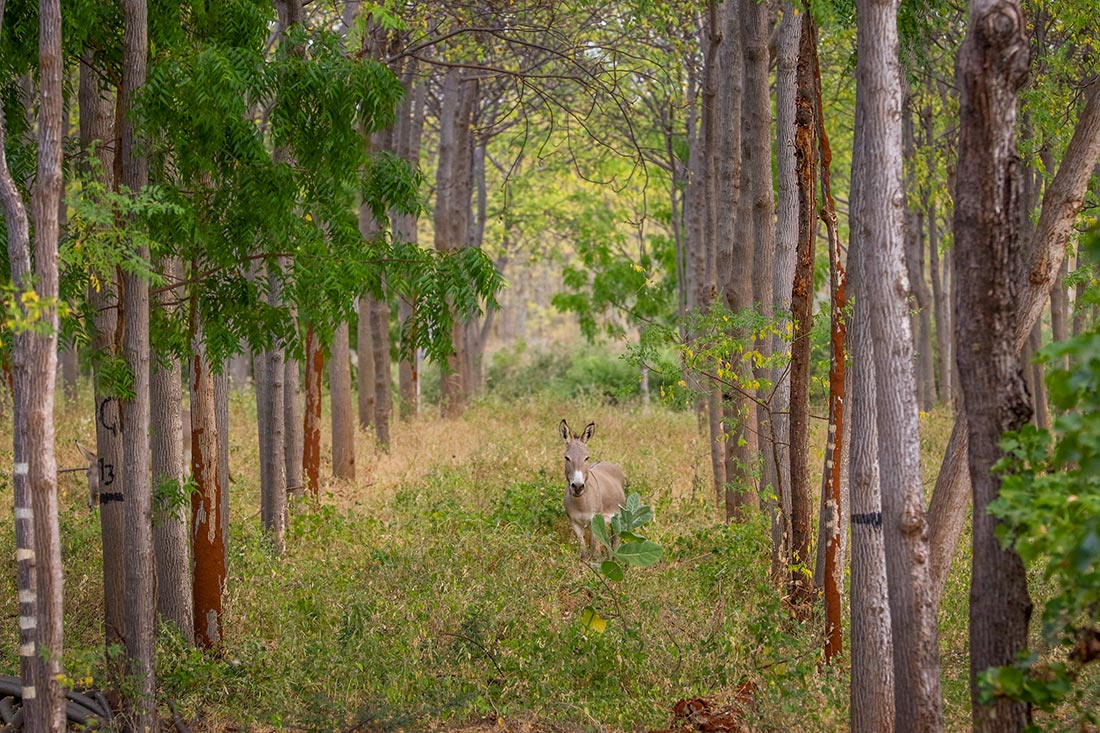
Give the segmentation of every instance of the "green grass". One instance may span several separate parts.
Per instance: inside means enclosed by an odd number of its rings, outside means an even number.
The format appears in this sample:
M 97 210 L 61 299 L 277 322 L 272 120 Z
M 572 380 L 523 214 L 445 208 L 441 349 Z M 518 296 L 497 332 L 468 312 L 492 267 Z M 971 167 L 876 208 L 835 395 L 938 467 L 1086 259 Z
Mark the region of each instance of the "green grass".
M 364 433 L 358 443 L 358 481 L 327 483 L 320 504 L 301 502 L 292 508 L 285 557 L 272 556 L 260 530 L 254 404 L 246 395 L 233 398 L 230 572 L 226 591 L 224 643 L 209 653 L 189 648 L 166 627 L 159 634 L 158 671 L 162 703 L 172 700 L 197 729 L 307 729 L 423 730 L 505 719 L 558 730 L 642 730 L 667 727 L 677 699 L 702 695 L 720 705 L 746 681 L 756 687 L 756 702 L 747 722 L 753 731 L 833 731 L 847 728 L 847 662 L 824 668 L 818 655 L 819 621 L 804 628 L 792 620 L 768 577 L 768 533 L 764 518 L 731 527 L 719 522 L 709 486 L 707 445 L 690 413 L 628 403 L 614 406 L 595 396 L 567 401 L 541 393 L 512 402 L 486 397 L 457 421 L 427 416 L 394 426 L 394 450 L 382 454 Z M 665 559 L 654 568 L 630 568 L 624 581 L 609 588 L 580 560 L 561 507 L 561 445 L 555 429 L 562 416 L 579 425 L 594 419 L 593 456 L 623 464 L 633 489 L 657 510 L 651 537 L 665 548 Z M 64 474 L 61 481 L 66 587 L 66 659 L 70 677 L 102 679 L 98 517 L 84 506 L 79 474 Z M 954 577 L 944 603 L 942 643 L 949 730 L 966 729 L 965 583 Z M 75 405 L 58 409 L 60 465 L 75 464 L 75 438 L 89 439 L 93 426 Z M 604 634 L 582 626 L 580 612 L 590 604 L 610 620 Z M 0 613 L 15 617 L 13 572 L 0 590 Z M 14 623 L 0 631 L 4 648 L 15 649 Z M 0 551 L 12 555 L 11 532 L 0 538 Z M 9 654 L 2 671 L 13 674 L 17 660 Z

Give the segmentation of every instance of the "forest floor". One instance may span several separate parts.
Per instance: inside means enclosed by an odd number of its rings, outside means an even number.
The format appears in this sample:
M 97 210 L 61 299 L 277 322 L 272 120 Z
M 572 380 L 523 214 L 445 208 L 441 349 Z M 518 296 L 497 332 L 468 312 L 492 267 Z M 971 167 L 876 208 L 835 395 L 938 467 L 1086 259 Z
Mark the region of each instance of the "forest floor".
M 158 677 L 166 723 L 170 700 L 193 731 L 285 730 L 546 733 L 671 730 L 836 731 L 848 728 L 848 662 L 823 666 L 819 652 L 821 619 L 797 623 L 769 579 L 769 532 L 763 515 L 738 526 L 720 522 L 710 481 L 708 447 L 692 413 L 659 406 L 609 405 L 595 399 L 566 402 L 539 395 L 508 402 L 486 397 L 459 419 L 443 420 L 429 407 L 424 416 L 394 424 L 392 450 L 382 452 L 366 432 L 358 435 L 356 480 L 326 480 L 319 500 L 294 502 L 284 556 L 274 557 L 259 526 L 259 480 L 254 400 L 242 392 L 232 397 L 230 573 L 225 593 L 225 641 L 212 653 L 193 650 L 166 626 L 158 636 Z M 632 490 L 657 511 L 649 537 L 664 547 L 664 559 L 652 568 L 628 568 L 622 583 L 606 582 L 580 558 L 562 509 L 562 444 L 556 426 L 563 417 L 576 427 L 595 421 L 592 456 L 622 464 Z M 102 677 L 103 662 L 98 517 L 87 509 L 81 473 L 61 474 L 66 623 L 66 668 L 73 679 Z M 941 649 L 948 730 L 968 730 L 965 563 L 958 562 L 941 613 Z M 78 403 L 58 407 L 58 449 L 61 468 L 80 465 L 75 441 L 92 442 L 93 422 Z M 922 416 L 927 485 L 931 486 L 951 426 L 948 415 Z M 14 573 L 7 573 L 0 594 L 0 615 L 15 618 Z M 602 633 L 581 623 L 582 612 L 590 606 L 609 621 Z M 0 631 L 0 648 L 16 649 L 14 623 Z M 4 655 L 1 673 L 16 673 L 15 654 Z M 5 532 L 0 550 L 11 558 L 12 537 Z M 823 461 L 820 444 L 810 457 L 816 466 Z M 0 457 L 10 462 L 10 441 L 5 441 Z

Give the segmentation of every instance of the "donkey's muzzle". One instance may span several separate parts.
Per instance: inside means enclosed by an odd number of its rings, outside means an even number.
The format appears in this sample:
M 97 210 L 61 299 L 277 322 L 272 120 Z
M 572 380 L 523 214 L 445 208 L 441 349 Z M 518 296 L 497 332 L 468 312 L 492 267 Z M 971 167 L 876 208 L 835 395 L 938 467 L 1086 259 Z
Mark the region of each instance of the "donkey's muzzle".
M 584 492 L 585 488 L 584 484 L 577 485 L 572 483 L 570 486 L 570 490 L 574 498 L 579 498 Z

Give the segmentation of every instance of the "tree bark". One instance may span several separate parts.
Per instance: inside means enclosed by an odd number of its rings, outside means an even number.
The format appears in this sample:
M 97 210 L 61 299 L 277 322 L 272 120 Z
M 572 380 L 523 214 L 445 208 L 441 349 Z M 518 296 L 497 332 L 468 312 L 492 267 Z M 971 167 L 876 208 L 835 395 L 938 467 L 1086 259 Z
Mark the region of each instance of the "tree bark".
M 307 491 L 315 501 L 319 495 L 320 473 L 322 386 L 324 362 L 323 348 L 313 326 L 307 327 L 305 351 L 306 355 L 306 402 L 304 414 L 303 444 L 303 464 Z
M 897 16 L 898 0 L 858 0 L 857 5 L 857 109 L 855 127 L 860 138 L 865 173 L 860 186 L 859 238 L 870 245 L 863 253 L 860 293 L 869 304 L 874 357 L 882 513 L 894 657 L 896 729 L 900 731 L 941 731 L 943 726 L 936 618 L 927 566 L 928 540 L 923 506 L 917 400 L 913 369 L 913 341 L 908 314 L 909 285 L 904 265 L 901 113 L 902 99 L 898 54 Z
M 774 315 L 774 288 L 776 239 L 775 222 L 776 206 L 772 173 L 771 103 L 769 85 L 769 21 L 767 3 L 749 2 L 742 10 L 743 29 L 745 109 L 744 167 L 750 187 L 742 193 L 751 200 L 752 231 L 754 236 L 752 284 L 752 300 L 761 315 L 770 320 Z M 776 490 L 776 454 L 769 400 L 773 390 L 770 386 L 762 386 L 756 393 L 762 405 L 755 405 L 756 423 L 752 428 L 762 460 L 762 484 Z M 766 359 L 771 357 L 774 344 L 769 334 L 758 340 L 756 347 Z M 755 369 L 757 380 L 769 385 L 775 378 L 775 370 L 770 368 Z
M 189 501 L 184 489 L 187 473 L 185 469 L 183 448 L 184 432 L 181 403 L 183 385 L 180 359 L 170 353 L 158 350 L 152 367 L 150 404 L 151 422 L 151 467 L 154 491 L 153 516 L 153 539 L 156 576 L 156 610 L 161 618 L 174 624 L 186 639 L 193 642 L 193 621 L 192 588 L 187 521 Z M 169 258 L 161 263 L 161 270 L 171 283 L 182 280 L 182 267 L 177 259 Z M 172 314 L 177 307 L 163 296 L 158 299 L 157 307 Z M 188 418 L 187 438 L 190 443 L 190 422 Z
M 918 199 L 915 192 L 914 172 L 911 165 L 906 176 L 906 197 L 904 247 L 905 261 L 912 292 L 911 317 L 917 355 L 915 369 L 919 408 L 924 411 L 930 410 L 937 402 L 932 343 L 932 304 L 928 286 L 925 279 L 923 258 L 925 225 L 924 212 L 918 205 Z M 911 103 L 907 102 L 903 106 L 903 147 L 905 160 L 915 160 L 916 138 L 914 115 Z
M 348 325 L 344 323 L 338 326 L 334 333 L 329 366 L 330 404 L 332 426 L 333 474 L 337 479 L 355 479 L 355 443 L 354 410 L 352 402 L 348 334 Z
M 716 274 L 719 291 L 726 307 L 734 314 L 753 306 L 752 265 L 753 247 L 751 204 L 745 183 L 743 126 L 745 122 L 742 103 L 745 69 L 741 15 L 748 9 L 740 3 L 726 3 L 722 41 L 719 50 L 720 74 L 716 100 L 717 147 L 716 180 Z M 758 500 L 752 476 L 756 454 L 753 431 L 756 425 L 754 405 L 740 385 L 751 378 L 751 367 L 739 359 L 731 359 L 736 387 L 724 389 L 722 399 L 725 482 L 722 494 L 727 521 L 743 519 Z M 730 330 L 727 335 L 736 340 L 747 340 L 750 335 L 743 330 Z
M 784 1 L 777 46 L 776 99 L 776 157 L 778 194 L 774 296 L 776 313 L 789 313 L 791 305 L 798 237 L 798 200 L 794 150 L 796 73 L 802 16 L 794 11 L 792 3 Z M 791 492 L 790 422 L 789 413 L 791 384 L 788 370 L 784 369 L 777 376 L 773 401 L 772 418 L 775 434 L 776 490 L 778 505 L 772 517 L 772 576 L 778 579 L 786 574 L 790 556 Z M 774 351 L 787 350 L 787 340 L 776 334 L 772 339 Z
M 5 156 L 6 133 L 0 108 L 0 196 L 7 225 L 10 270 L 17 305 L 24 308 L 24 293 L 34 292 L 44 307 L 41 316 L 47 328 L 43 334 L 28 330 L 16 334 L 12 345 L 13 411 L 13 489 L 16 542 L 16 573 L 19 601 L 19 649 L 25 729 L 33 733 L 61 733 L 65 728 L 65 709 L 60 677 L 63 651 L 62 601 L 62 574 L 53 414 L 57 366 L 58 298 L 58 205 L 62 188 L 62 83 L 61 14 L 58 0 L 42 0 L 39 9 L 39 66 L 40 94 L 37 174 L 32 195 L 32 216 L 35 224 L 33 276 L 30 237 L 25 205 L 13 179 Z M 3 2 L 0 2 L 0 29 L 3 25 Z M 29 317 L 24 309 L 19 317 Z
M 304 485 L 303 470 L 303 417 L 301 379 L 301 363 L 288 353 L 284 366 L 285 370 L 284 383 L 284 411 L 286 471 L 287 494 L 298 496 L 302 494 Z
M 390 306 L 384 299 L 372 302 L 369 315 L 372 335 L 375 381 L 373 387 L 375 394 L 375 408 L 374 423 L 376 439 L 382 448 L 388 451 L 390 446 L 390 434 L 389 425 L 393 410 L 393 404 L 391 391 L 392 375 L 390 353 L 389 327 L 390 323 Z
M 92 504 L 99 506 L 102 545 L 105 647 L 122 645 L 125 625 L 124 617 L 125 555 L 123 544 L 123 503 L 115 500 L 102 501 L 102 494 L 119 494 L 117 477 L 122 465 L 122 446 L 118 412 L 118 401 L 104 390 L 99 380 L 95 380 L 94 397 L 96 440 L 95 454 L 90 457 L 94 464 L 89 480 Z M 90 162 L 93 146 L 97 166 L 87 166 L 85 173 L 96 175 L 101 184 L 112 189 L 116 187 L 113 172 L 114 168 L 108 140 L 113 139 L 115 122 L 114 103 L 99 85 L 99 73 L 93 55 L 88 51 L 81 62 L 79 95 L 81 148 Z M 89 287 L 89 302 L 95 314 L 92 326 L 91 347 L 106 358 L 116 358 L 119 350 L 117 322 L 119 302 L 117 272 L 95 272 L 98 287 Z M 125 670 L 117 669 L 112 672 L 111 684 L 117 688 Z
M 268 534 L 273 550 L 280 555 L 285 549 L 287 485 L 286 468 L 285 383 L 286 363 L 281 345 L 273 344 L 256 358 L 256 375 L 258 408 L 257 421 L 261 466 L 261 521 Z M 282 274 L 277 272 L 275 265 L 268 275 L 270 304 L 275 305 L 283 300 L 278 282 Z
M 809 370 L 812 322 L 814 244 L 816 230 L 816 200 L 815 175 L 817 167 L 815 136 L 814 69 L 817 50 L 816 26 L 811 16 L 803 17 L 797 75 L 795 154 L 799 209 L 797 258 L 792 295 L 792 317 L 794 325 L 791 365 L 790 434 L 791 454 L 791 548 L 790 595 L 798 613 L 805 617 L 810 613 L 813 596 L 813 578 L 806 569 L 810 564 L 813 502 L 809 471 Z
M 436 249 L 444 253 L 470 244 L 471 205 L 473 172 L 473 137 L 471 131 L 479 88 L 477 77 L 454 66 L 445 73 L 442 94 L 442 107 L 439 119 L 440 130 L 436 185 L 436 202 L 434 224 Z M 472 387 L 468 366 L 471 346 L 467 325 L 459 313 L 452 327 L 453 352 L 448 361 L 448 369 L 441 383 L 444 416 L 455 417 L 464 412 Z
M 1031 722 L 1030 705 L 1000 697 L 991 706 L 981 703 L 976 676 L 988 667 L 1011 664 L 1026 646 L 1031 607 L 1024 565 L 1015 550 L 1002 548 L 994 533 L 997 522 L 986 509 L 1000 491 L 1000 481 L 991 468 L 1003 456 L 999 443 L 1004 432 L 1020 428 L 1031 414 L 1015 341 L 1017 295 L 1023 250 L 1020 242 L 1021 174 L 1015 139 L 1017 94 L 1027 78 L 1029 54 L 1020 5 L 1012 0 L 980 0 L 971 4 L 968 31 L 957 60 L 957 76 L 960 86 L 960 139 L 954 227 L 956 247 L 957 298 L 956 323 L 959 373 L 968 428 L 968 463 L 973 495 L 973 557 L 970 600 L 970 658 L 972 715 L 975 731 L 1023 731 Z
M 120 421 L 123 439 L 122 479 L 126 552 L 126 649 L 130 664 L 127 700 L 129 730 L 143 732 L 157 729 L 154 634 L 155 606 L 149 428 L 150 348 L 149 319 L 149 285 L 144 276 L 123 272 L 122 328 L 122 353 L 133 375 L 133 400 L 120 399 Z M 142 191 L 147 182 L 147 163 L 136 139 L 135 125 L 130 116 L 134 98 L 146 81 L 148 48 L 148 10 L 145 0 L 123 0 L 124 33 L 122 86 L 120 93 L 121 160 L 122 182 L 135 196 Z M 135 247 L 135 255 L 144 261 L 149 257 L 148 245 Z
M 190 397 L 192 421 L 191 448 L 192 463 L 191 468 L 195 489 L 191 497 L 194 629 L 196 642 L 204 648 L 210 648 L 220 642 L 223 634 L 222 605 L 226 579 L 224 526 L 222 519 L 224 483 L 226 478 L 219 471 L 218 454 L 219 437 L 215 412 L 214 378 L 205 350 L 202 325 L 193 302 L 191 316 L 192 350 L 190 377 Z
M 813 64 L 815 118 L 820 155 L 820 172 L 822 192 L 821 218 L 826 228 L 830 263 L 830 352 L 828 428 L 822 483 L 822 507 L 819 524 L 819 546 L 825 550 L 818 557 L 822 559 L 826 622 L 825 659 L 831 661 L 843 652 L 842 599 L 844 564 L 844 534 L 841 529 L 846 518 L 844 510 L 847 504 L 843 471 L 845 457 L 846 417 L 844 407 L 846 396 L 845 370 L 846 314 L 847 303 L 846 288 L 847 275 L 842 262 L 835 203 L 831 191 L 831 174 L 832 154 L 825 126 L 819 63 L 815 53 Z
M 851 661 L 850 712 L 852 733 L 893 733 L 895 724 L 893 648 L 878 457 L 877 402 L 869 303 L 866 297 L 863 271 L 867 248 L 873 244 L 863 238 L 863 179 L 866 167 L 862 136 L 857 136 L 853 149 L 850 200 L 850 242 L 848 258 L 854 304 L 851 324 L 847 335 L 851 354 L 849 413 L 851 429 L 851 540 L 852 544 L 850 610 Z M 857 97 L 857 116 L 862 101 Z
M 1039 318 L 1061 265 L 1074 220 L 1082 205 L 1090 176 L 1100 155 L 1100 83 L 1093 82 L 1087 90 L 1087 100 L 1059 169 L 1045 195 L 1040 216 L 1029 252 L 1030 260 L 1026 268 L 1014 331 L 1016 350 L 1020 351 Z M 964 522 L 971 489 L 966 464 L 968 427 L 965 414 L 960 411 L 939 472 L 929 509 L 930 553 L 929 560 L 937 602 L 942 592 Z
M 374 356 L 375 347 L 371 322 L 372 299 L 368 294 L 359 298 L 358 309 L 357 330 L 358 388 L 357 393 L 359 430 L 372 430 L 376 411 L 377 392 L 375 388 L 376 380 L 375 374 L 376 364 Z

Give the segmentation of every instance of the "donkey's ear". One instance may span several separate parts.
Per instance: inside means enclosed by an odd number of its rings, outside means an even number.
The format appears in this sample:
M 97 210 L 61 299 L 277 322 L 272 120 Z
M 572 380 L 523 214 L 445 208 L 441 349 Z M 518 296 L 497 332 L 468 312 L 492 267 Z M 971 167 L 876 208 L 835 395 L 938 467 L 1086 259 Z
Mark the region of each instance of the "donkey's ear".
M 76 442 L 76 446 L 84 458 L 86 460 L 90 463 L 96 461 L 96 454 L 84 446 L 80 442 Z
M 587 443 L 589 439 L 593 436 L 595 427 L 595 422 L 590 422 L 585 428 L 580 439 L 582 442 Z
M 570 432 L 565 419 L 562 419 L 559 425 L 559 432 L 563 440 L 568 442 L 570 438 Z

